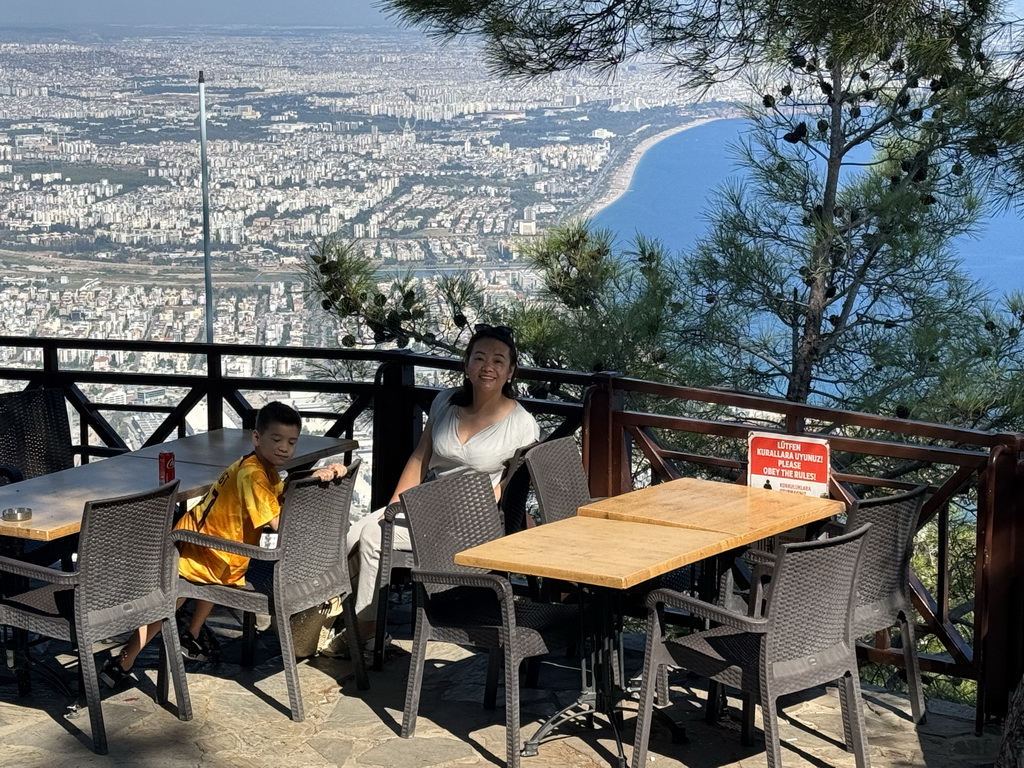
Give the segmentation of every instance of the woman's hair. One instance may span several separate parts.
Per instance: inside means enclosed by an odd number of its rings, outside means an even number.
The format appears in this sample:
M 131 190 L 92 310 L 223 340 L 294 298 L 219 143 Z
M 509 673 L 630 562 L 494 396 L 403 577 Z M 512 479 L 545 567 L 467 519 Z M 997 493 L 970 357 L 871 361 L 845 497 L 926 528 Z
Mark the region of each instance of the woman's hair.
M 512 329 L 507 326 L 493 326 L 486 324 L 477 324 L 474 328 L 474 333 L 469 342 L 464 359 L 464 365 L 468 363 L 476 344 L 483 339 L 496 339 L 509 347 L 509 361 L 512 372 L 511 380 L 504 383 L 502 389 L 502 394 L 509 399 L 515 399 L 516 393 L 514 382 L 514 378 L 518 368 L 518 354 L 513 337 Z M 461 389 L 453 395 L 450 402 L 456 406 L 467 407 L 473 403 L 473 391 L 471 382 L 465 378 Z

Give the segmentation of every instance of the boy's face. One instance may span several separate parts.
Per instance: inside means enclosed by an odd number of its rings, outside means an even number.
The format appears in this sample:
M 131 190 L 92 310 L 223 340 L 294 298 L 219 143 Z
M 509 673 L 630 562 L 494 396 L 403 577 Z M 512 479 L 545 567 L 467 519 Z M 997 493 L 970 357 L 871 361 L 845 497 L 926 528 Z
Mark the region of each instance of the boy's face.
M 255 454 L 265 466 L 280 469 L 291 459 L 294 454 L 296 444 L 300 434 L 300 427 L 273 422 L 263 431 L 253 430 L 252 437 Z

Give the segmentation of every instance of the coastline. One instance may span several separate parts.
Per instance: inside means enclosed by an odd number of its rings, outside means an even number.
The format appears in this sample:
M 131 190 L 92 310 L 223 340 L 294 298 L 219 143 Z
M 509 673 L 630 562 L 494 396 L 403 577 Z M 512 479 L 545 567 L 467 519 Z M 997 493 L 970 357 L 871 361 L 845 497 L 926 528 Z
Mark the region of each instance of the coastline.
M 604 209 L 616 202 L 628 191 L 637 168 L 646 152 L 664 139 L 690 129 L 726 118 L 719 117 L 701 118 L 691 122 L 671 128 L 646 138 L 633 148 L 625 163 L 614 171 L 607 189 L 593 202 L 586 209 L 582 217 L 588 219 L 594 217 Z

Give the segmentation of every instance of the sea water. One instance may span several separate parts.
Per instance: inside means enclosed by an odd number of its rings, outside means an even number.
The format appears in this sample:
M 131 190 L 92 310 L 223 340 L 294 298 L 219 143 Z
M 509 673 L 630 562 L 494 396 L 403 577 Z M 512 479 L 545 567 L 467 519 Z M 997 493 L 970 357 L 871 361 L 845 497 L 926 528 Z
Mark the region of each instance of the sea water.
M 615 202 L 594 216 L 595 224 L 615 231 L 620 245 L 625 245 L 637 232 L 660 239 L 672 253 L 690 250 L 698 239 L 709 231 L 707 212 L 714 192 L 728 177 L 742 177 L 735 152 L 729 148 L 738 142 L 749 124 L 745 119 L 717 120 L 665 138 L 645 153 L 637 168 L 628 191 Z M 979 222 L 976 235 L 959 237 L 950 244 L 950 251 L 961 260 L 964 271 L 997 297 L 1006 292 L 1024 289 L 1024 248 L 1021 244 L 1024 222 L 1020 213 L 1012 211 L 992 216 Z

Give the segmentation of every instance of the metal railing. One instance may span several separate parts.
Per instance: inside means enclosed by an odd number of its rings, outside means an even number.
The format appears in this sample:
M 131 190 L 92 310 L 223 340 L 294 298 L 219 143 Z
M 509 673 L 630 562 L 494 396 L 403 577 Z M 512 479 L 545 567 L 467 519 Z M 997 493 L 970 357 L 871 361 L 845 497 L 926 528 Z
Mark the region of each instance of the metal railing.
M 834 490 L 842 496 L 908 488 L 924 480 L 932 487 L 918 526 L 936 531 L 933 574 L 912 580 L 914 603 L 922 618 L 922 632 L 940 641 L 942 653 L 921 656 L 924 670 L 977 680 L 977 723 L 1006 713 L 1009 694 L 1024 670 L 1024 580 L 1021 527 L 1023 434 L 1001 434 L 823 408 L 758 396 L 661 384 L 613 375 L 522 368 L 518 375 L 531 393 L 521 401 L 556 437 L 581 430 L 584 456 L 594 496 L 616 495 L 642 483 L 666 481 L 684 474 L 737 480 L 746 472 L 746 437 L 752 430 L 828 438 L 832 449 Z M 152 415 L 155 425 L 143 441 L 148 446 L 185 433 L 188 416 L 205 406 L 205 429 L 223 428 L 227 412 L 249 427 L 256 412 L 246 393 L 317 393 L 324 402 L 301 413 L 326 424 L 326 435 L 353 437 L 358 422 L 366 424 L 373 437 L 371 509 L 385 505 L 420 434 L 425 413 L 444 376 L 455 376 L 461 361 L 406 352 L 210 344 L 168 344 L 128 341 L 0 337 L 0 379 L 26 387 L 60 387 L 78 415 L 78 450 L 83 461 L 124 451 L 130 446 L 109 418 L 120 411 Z M 973 594 L 956 597 L 951 587 L 951 530 L 966 523 L 955 511 L 967 508 L 976 515 Z M 88 393 L 106 389 L 116 393 L 144 388 L 170 390 L 164 403 L 102 401 Z M 110 368 L 110 358 L 133 355 L 156 357 L 179 371 L 150 373 Z M 880 633 L 873 646 L 860 649 L 866 658 L 900 666 L 903 654 L 888 647 L 888 636 Z M 269 360 L 277 365 L 273 377 L 233 374 L 241 360 L 255 370 Z M 279 373 L 281 365 L 298 367 L 297 375 Z M 94 353 L 101 362 L 82 365 Z

